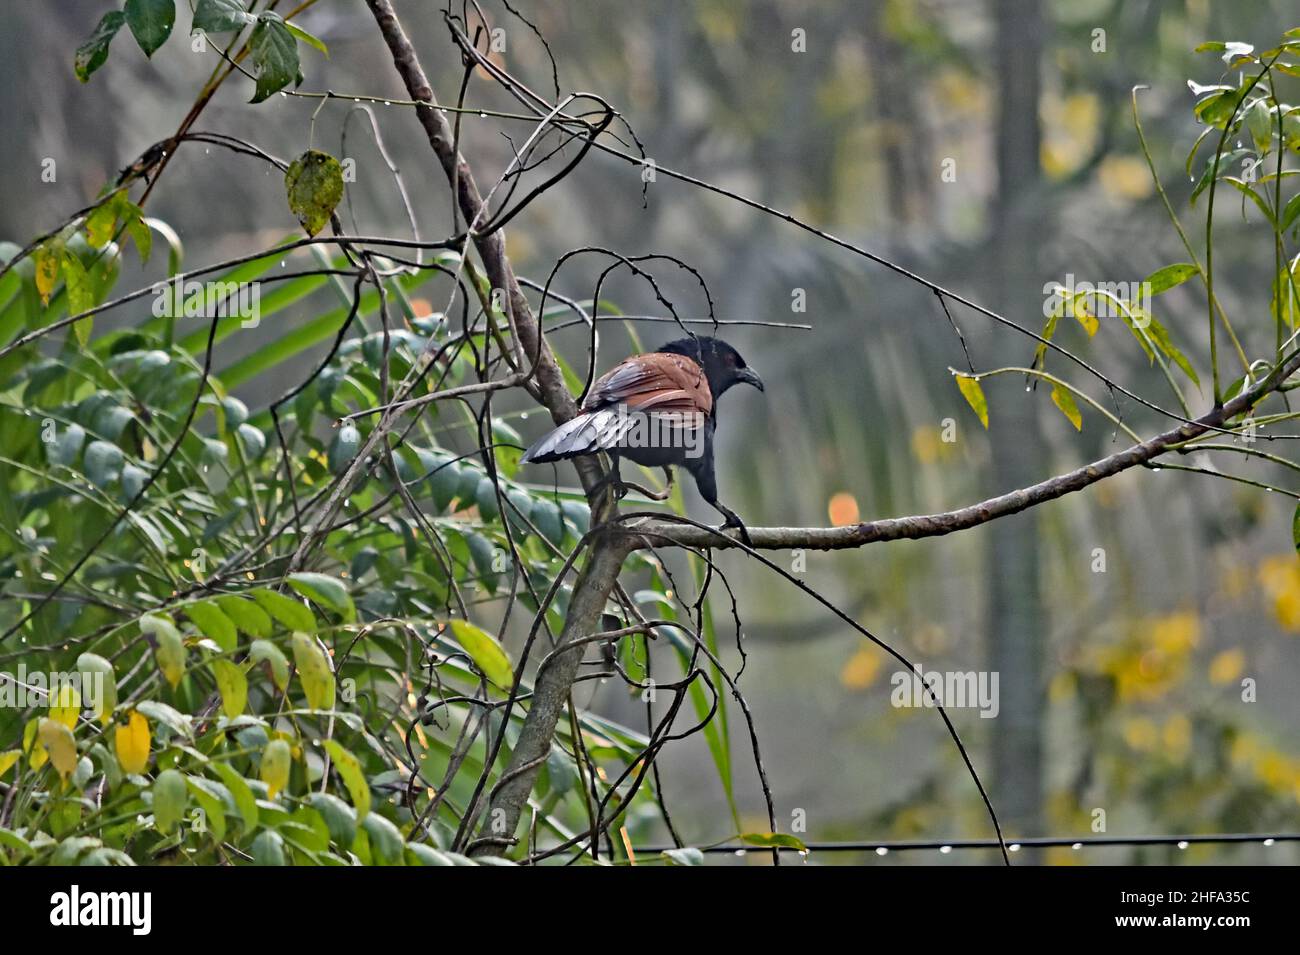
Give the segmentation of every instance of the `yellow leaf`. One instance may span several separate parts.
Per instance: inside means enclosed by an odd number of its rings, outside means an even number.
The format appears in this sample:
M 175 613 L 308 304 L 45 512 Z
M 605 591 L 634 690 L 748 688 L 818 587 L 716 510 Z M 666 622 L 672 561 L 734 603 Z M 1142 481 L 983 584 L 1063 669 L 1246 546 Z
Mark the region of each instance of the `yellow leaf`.
M 34 255 L 35 283 L 43 304 L 48 304 L 50 296 L 58 282 L 61 267 L 62 251 L 61 243 L 49 243 L 37 249 Z
M 269 742 L 263 750 L 260 771 L 260 779 L 267 784 L 269 797 L 273 799 L 288 784 L 291 764 L 291 751 L 288 742 L 282 739 L 277 739 Z
M 1214 657 L 1209 666 L 1209 678 L 1212 683 L 1218 685 L 1233 683 L 1239 678 L 1244 670 L 1245 662 L 1245 655 L 1241 649 L 1232 649 L 1221 652 Z
M 49 717 L 65 726 L 70 730 L 75 730 L 81 707 L 81 697 L 79 691 L 69 683 L 63 683 L 50 693 Z
M 987 402 L 978 379 L 971 375 L 960 373 L 954 373 L 959 390 L 968 403 L 978 416 L 983 426 L 987 431 L 989 424 Z
M 294 662 L 302 681 L 308 704 L 313 709 L 332 709 L 335 701 L 335 680 L 326 655 L 314 636 L 296 631 L 292 636 Z
M 864 646 L 859 648 L 843 667 L 840 674 L 841 683 L 848 689 L 855 690 L 865 689 L 872 685 L 879 673 L 882 664 L 881 653 L 873 647 Z
M 66 725 L 53 719 L 43 718 L 40 722 L 38 732 L 39 741 L 48 754 L 51 762 L 64 780 L 76 769 L 78 758 L 76 743 L 71 731 Z
M 115 746 L 118 763 L 125 774 L 142 774 L 147 766 L 150 751 L 151 737 L 149 725 L 146 716 L 132 709 L 126 725 L 118 725 L 115 729 Z
M 1084 329 L 1089 337 L 1093 337 L 1099 329 L 1099 322 L 1097 318 L 1090 310 L 1088 306 L 1088 292 L 1074 294 L 1068 301 L 1067 309 Z
M 43 747 L 37 745 L 37 736 L 40 720 L 34 717 L 25 724 L 22 747 L 23 751 L 28 754 L 30 769 L 39 770 L 48 760 L 48 754 Z
M 0 776 L 4 775 L 6 771 L 16 763 L 22 754 L 20 750 L 16 749 L 0 752 Z
M 1079 409 L 1071 393 L 1060 385 L 1054 385 L 1051 392 L 1051 399 L 1078 431 L 1082 429 L 1082 417 Z

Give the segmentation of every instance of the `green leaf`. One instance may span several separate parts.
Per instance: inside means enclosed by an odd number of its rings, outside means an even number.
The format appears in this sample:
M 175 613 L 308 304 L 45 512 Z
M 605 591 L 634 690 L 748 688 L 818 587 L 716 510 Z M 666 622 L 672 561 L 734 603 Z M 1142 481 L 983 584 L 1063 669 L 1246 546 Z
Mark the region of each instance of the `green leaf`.
M 953 372 L 960 392 L 977 415 L 983 426 L 987 431 L 989 424 L 987 402 L 978 379 L 974 376 L 958 372 Z
M 451 867 L 456 864 L 444 853 L 428 845 L 421 843 L 411 843 L 406 847 L 419 865 L 427 867 Z
M 327 452 L 327 467 L 334 476 L 343 474 L 356 456 L 361 446 L 362 441 L 360 432 L 354 425 L 348 423 L 336 430 Z
M 450 622 L 451 629 L 456 639 L 492 683 L 504 689 L 508 689 L 513 685 L 514 675 L 513 666 L 505 650 L 494 636 L 465 620 L 457 619 Z
M 368 815 L 371 804 L 371 792 L 360 763 L 354 755 L 335 740 L 327 739 L 323 743 L 336 769 L 342 778 L 355 808 L 359 819 L 363 819 Z
M 329 50 L 325 43 L 311 33 L 292 23 L 286 22 L 286 27 L 293 36 L 316 49 L 328 58 L 329 54 Z
M 237 633 L 235 625 L 216 603 L 209 601 L 203 601 L 185 606 L 183 610 L 204 637 L 208 637 L 218 644 L 224 652 L 232 652 L 237 646 Z
M 305 152 L 295 159 L 286 172 L 285 181 L 289 207 L 309 236 L 314 236 L 324 228 L 342 197 L 344 189 L 341 163 L 328 153 L 313 149 Z
M 1196 266 L 1189 263 L 1179 263 L 1169 265 L 1159 269 L 1152 273 L 1143 280 L 1145 284 L 1149 285 L 1149 294 L 1154 296 L 1183 283 L 1198 273 Z
M 480 479 L 476 489 L 475 500 L 480 516 L 485 522 L 495 522 L 500 516 L 500 510 L 496 490 L 496 483 L 491 477 L 484 475 Z
M 270 636 L 273 628 L 272 620 L 265 610 L 254 601 L 238 595 L 222 595 L 215 598 L 216 604 L 238 629 L 250 636 L 257 638 Z
M 309 708 L 321 710 L 330 710 L 334 707 L 336 683 L 327 656 L 313 635 L 296 631 L 292 636 L 294 662 L 303 685 Z
M 308 572 L 298 572 L 288 576 L 287 581 L 294 590 L 320 605 L 339 613 L 348 621 L 355 620 L 355 608 L 346 586 L 338 579 L 324 574 Z M 313 626 L 301 629 L 315 630 Z
M 806 852 L 808 848 L 802 841 L 790 834 L 770 833 L 749 833 L 740 835 L 740 840 L 749 845 L 764 847 L 784 847 Z
M 258 588 L 247 593 L 273 618 L 288 630 L 298 630 L 314 632 L 316 628 L 316 620 L 310 609 L 301 602 L 279 593 L 262 588 Z
M 1292 527 L 1293 541 L 1298 554 L 1300 554 L 1300 502 L 1298 502 L 1296 509 L 1293 515 L 1293 523 Z
M 257 25 L 250 40 L 251 57 L 257 71 L 255 94 L 250 102 L 255 103 L 261 102 L 296 79 L 299 69 L 299 62 L 296 41 L 280 17 L 272 13 L 264 13 L 259 16 Z
M 255 797 L 246 780 L 231 765 L 220 762 L 213 762 L 208 765 L 217 774 L 230 792 L 241 817 L 245 830 L 250 831 L 256 828 L 258 821 L 258 810 Z
M 86 436 L 84 428 L 80 425 L 74 423 L 60 429 L 57 433 L 54 440 L 46 444 L 45 449 L 47 460 L 51 466 L 72 466 L 75 462 Z
M 1076 429 L 1081 431 L 1082 425 L 1082 416 L 1073 396 L 1069 390 L 1059 385 L 1054 384 L 1051 391 L 1051 399 Z
M 101 67 L 107 58 L 111 41 L 126 21 L 125 13 L 118 10 L 111 10 L 102 17 L 95 29 L 76 51 L 74 62 L 74 70 L 79 80 L 83 83 L 88 82 L 91 75 Z
M 175 18 L 175 0 L 126 0 L 124 11 L 127 23 L 137 42 L 148 58 L 168 39 L 173 27 Z
M 282 691 L 287 687 L 289 679 L 289 670 L 287 658 L 279 648 L 267 640 L 260 639 L 254 641 L 250 647 L 249 656 L 250 661 L 255 665 L 262 662 L 267 662 L 270 667 L 273 681 L 277 688 Z
M 76 315 L 90 310 L 96 305 L 93 284 L 89 275 L 78 257 L 73 252 L 64 252 L 63 271 L 67 295 L 69 315 Z M 93 316 L 88 316 L 73 323 L 73 331 L 80 345 L 85 348 L 91 337 L 93 326 Z
M 676 849 L 667 850 L 662 854 L 671 864 L 679 866 L 702 866 L 704 862 L 704 854 L 700 849 L 692 847 L 687 847 Z
M 255 865 L 262 866 L 284 866 L 286 862 L 284 852 L 284 838 L 274 829 L 264 829 L 254 840 L 250 848 Z
M 1281 217 L 1280 227 L 1280 231 L 1284 232 L 1290 229 L 1300 215 L 1300 192 L 1298 192 L 1290 198 L 1284 207 Z
M 166 835 L 183 819 L 188 799 L 188 788 L 183 774 L 174 769 L 168 769 L 159 774 L 152 786 L 154 822 L 157 828 Z
M 199 0 L 195 8 L 192 25 L 193 29 L 213 33 L 226 32 L 239 29 L 256 21 L 256 16 L 248 12 L 242 0 Z
M 218 843 L 224 841 L 226 832 L 225 805 L 223 798 L 227 791 L 219 784 L 202 777 L 190 775 L 185 778 L 190 793 L 198 804 L 205 818 L 206 827 L 211 831 L 214 841 Z
M 83 472 L 93 485 L 101 489 L 108 487 L 120 476 L 124 460 L 124 454 L 120 448 L 107 442 L 97 440 L 91 442 L 86 448 L 83 459 Z
M 404 841 L 399 830 L 392 822 L 376 813 L 371 813 L 363 819 L 361 825 L 367 834 L 372 852 L 376 863 L 382 865 L 399 865 L 403 857 Z
M 309 798 L 309 803 L 323 818 L 329 830 L 331 841 L 343 849 L 349 848 L 355 839 L 357 823 L 357 815 L 355 810 L 340 798 L 331 793 L 315 792 Z
M 231 719 L 242 714 L 246 708 L 248 693 L 247 679 L 241 667 L 229 660 L 217 658 L 210 662 L 222 700 L 222 712 Z
M 1267 152 L 1272 140 L 1273 124 L 1271 111 L 1266 97 L 1260 97 L 1244 110 L 1244 118 L 1257 151 L 1261 157 Z
M 190 717 L 167 704 L 156 700 L 141 700 L 134 708 L 142 714 L 155 722 L 166 726 L 175 734 L 188 738 L 192 738 L 193 730 Z

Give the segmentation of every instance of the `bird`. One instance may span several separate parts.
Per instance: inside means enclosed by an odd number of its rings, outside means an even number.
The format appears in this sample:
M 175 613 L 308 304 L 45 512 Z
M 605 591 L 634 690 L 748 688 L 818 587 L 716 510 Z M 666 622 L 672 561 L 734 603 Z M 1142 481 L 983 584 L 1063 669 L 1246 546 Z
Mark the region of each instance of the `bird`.
M 635 355 L 621 361 L 592 384 L 576 416 L 546 434 L 525 451 L 522 462 L 547 463 L 604 452 L 610 455 L 612 468 L 592 491 L 608 483 L 620 499 L 630 486 L 623 481 L 619 470 L 621 457 L 647 467 L 663 467 L 671 486 L 674 465 L 683 467 L 693 475 L 702 498 L 726 518 L 721 529 L 736 528 L 747 545 L 751 541 L 741 518 L 718 500 L 714 460 L 714 444 L 718 399 L 735 384 L 748 384 L 763 392 L 765 384 L 734 347 L 716 337 L 692 336 L 664 343 L 657 351 Z

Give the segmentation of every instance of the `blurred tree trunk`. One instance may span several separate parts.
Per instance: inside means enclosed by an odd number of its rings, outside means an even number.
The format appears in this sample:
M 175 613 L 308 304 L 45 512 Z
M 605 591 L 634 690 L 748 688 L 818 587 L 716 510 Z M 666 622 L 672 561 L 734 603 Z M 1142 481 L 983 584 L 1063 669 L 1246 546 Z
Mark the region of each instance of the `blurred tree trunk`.
M 1032 835 L 1041 831 L 1043 796 L 1042 744 L 1045 718 L 1043 683 L 1044 626 L 1039 567 L 1039 524 L 1036 510 L 994 523 L 988 538 L 988 629 L 990 668 L 1000 674 L 1000 711 L 993 730 L 992 796 L 1008 835 Z M 1034 267 L 1044 221 L 1031 199 L 1038 191 L 1040 156 L 1040 67 L 1044 26 L 1038 0 L 995 0 L 995 64 L 998 94 L 997 151 L 998 193 L 994 204 L 992 245 L 994 290 L 990 298 L 1006 314 L 1021 317 L 1036 309 L 1042 286 Z M 1020 390 L 1013 394 L 994 388 L 990 397 L 990 433 L 994 455 L 994 480 L 999 492 L 1019 487 L 1043 477 L 1043 457 L 1036 403 Z
M 882 0 L 873 0 L 869 8 L 869 28 L 866 32 L 866 47 L 871 70 L 873 94 L 872 101 L 879 121 L 877 125 L 885 171 L 887 193 L 894 222 L 906 226 L 927 221 L 931 214 L 933 178 L 924 116 L 917 103 L 918 84 L 907 68 L 906 50 L 889 31 L 887 3 Z

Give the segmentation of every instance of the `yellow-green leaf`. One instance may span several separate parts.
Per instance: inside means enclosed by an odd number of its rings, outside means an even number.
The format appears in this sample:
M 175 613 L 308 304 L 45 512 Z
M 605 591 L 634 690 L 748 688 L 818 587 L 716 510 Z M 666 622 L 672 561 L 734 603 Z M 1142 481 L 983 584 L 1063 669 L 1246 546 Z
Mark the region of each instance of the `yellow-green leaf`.
M 314 637 L 305 633 L 295 632 L 292 637 L 294 661 L 303 685 L 309 707 L 316 709 L 333 709 L 335 696 L 335 680 L 325 652 Z
M 293 161 L 286 172 L 285 183 L 289 206 L 309 236 L 314 236 L 324 228 L 343 195 L 344 187 L 341 163 L 328 153 L 313 149 L 305 152 Z
M 93 286 L 89 275 L 77 255 L 71 252 L 64 252 L 63 268 L 69 315 L 79 314 L 88 311 L 94 307 L 95 301 Z M 73 330 L 79 344 L 84 348 L 90 340 L 93 330 L 93 317 L 88 316 L 73 323 Z
M 451 622 L 451 629 L 456 639 L 491 682 L 504 689 L 508 689 L 513 685 L 514 669 L 507 653 L 494 636 L 467 621 L 458 619 Z
M 237 664 L 225 659 L 215 659 L 210 662 L 222 700 L 222 711 L 228 717 L 233 718 L 242 714 L 246 706 L 248 693 L 247 679 L 243 671 Z
M 260 779 L 267 784 L 269 797 L 273 798 L 288 785 L 292 757 L 289 743 L 283 739 L 276 739 L 267 743 L 262 752 L 260 771 Z
M 34 277 L 36 287 L 43 304 L 48 304 L 51 295 L 58 281 L 61 269 L 63 247 L 61 242 L 48 242 L 37 249 L 33 256 L 35 272 Z
M 369 811 L 371 803 L 371 793 L 359 761 L 354 755 L 335 740 L 326 739 L 324 745 L 347 788 L 359 820 L 363 819 Z
M 49 699 L 49 717 L 67 727 L 70 731 L 75 730 L 81 707 L 81 695 L 77 688 L 68 683 L 63 683 L 52 688 Z
M 142 713 L 132 709 L 124 726 L 120 724 L 115 727 L 114 742 L 118 762 L 123 772 L 129 775 L 143 773 L 148 764 L 151 742 L 151 733 L 148 721 Z
M 1152 273 L 1143 280 L 1149 287 L 1148 294 L 1154 296 L 1181 284 L 1198 273 L 1197 267 L 1189 263 L 1178 263 L 1163 267 Z
M 1099 329 L 1099 321 L 1089 308 L 1088 302 L 1089 292 L 1083 292 L 1067 297 L 1066 309 L 1070 315 L 1076 319 L 1091 339 Z
M 180 633 L 172 622 L 164 617 L 146 613 L 140 620 L 141 630 L 155 639 L 155 657 L 161 671 L 168 682 L 174 689 L 179 683 L 185 671 L 186 653 Z
M 1081 431 L 1082 425 L 1082 415 L 1071 393 L 1060 385 L 1053 385 L 1051 392 L 1051 399 L 1076 429 Z
M 960 392 L 977 415 L 983 426 L 987 431 L 989 424 L 987 402 L 978 379 L 971 375 L 960 373 L 955 373 L 956 381 Z
M 76 768 L 78 761 L 77 746 L 71 730 L 64 724 L 49 718 L 41 718 L 38 730 L 38 739 L 61 778 L 66 780 Z
M 22 749 L 28 756 L 30 768 L 38 771 L 48 760 L 49 756 L 43 746 L 39 745 L 37 739 L 41 718 L 33 718 L 27 722 L 24 729 Z
M 254 665 L 266 661 L 270 668 L 275 686 L 282 691 L 287 687 L 289 678 L 289 671 L 287 658 L 274 644 L 267 640 L 256 640 L 250 645 L 249 658 Z
M 302 602 L 274 591 L 258 588 L 248 593 L 269 615 L 287 629 L 294 630 L 311 631 L 315 629 L 316 621 L 310 609 Z

